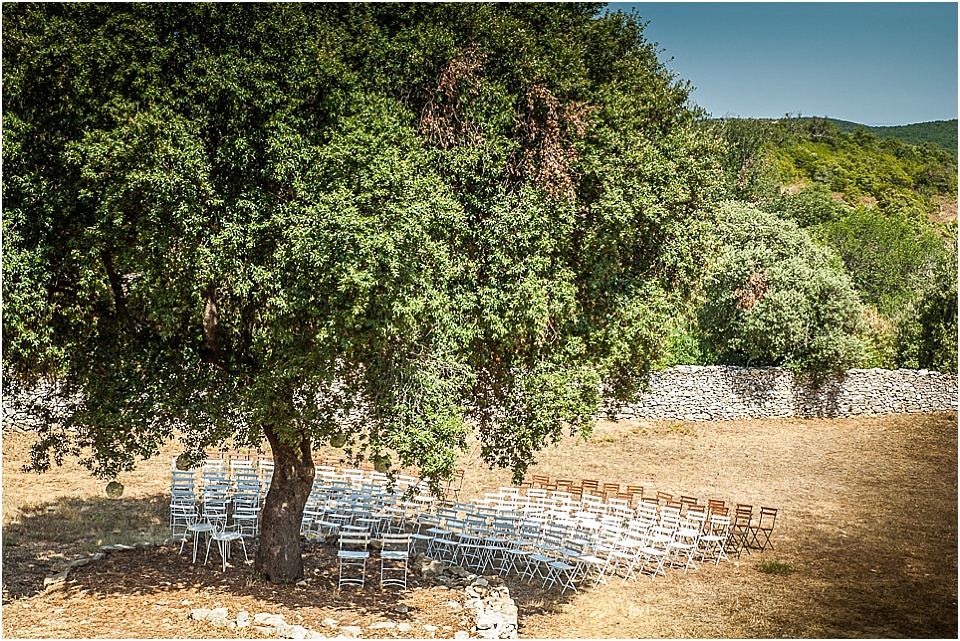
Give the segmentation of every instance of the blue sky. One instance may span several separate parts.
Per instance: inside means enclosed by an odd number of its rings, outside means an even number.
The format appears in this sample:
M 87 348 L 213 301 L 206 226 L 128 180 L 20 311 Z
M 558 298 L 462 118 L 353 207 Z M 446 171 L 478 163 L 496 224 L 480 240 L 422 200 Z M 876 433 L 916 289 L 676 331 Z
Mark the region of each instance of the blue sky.
M 958 118 L 958 6 L 955 2 L 907 3 L 719 3 L 662 2 L 658 3 L 610 3 L 611 10 L 636 8 L 647 27 L 644 38 L 666 50 L 659 56 L 666 66 L 696 88 L 691 99 L 715 117 L 728 116 L 777 118 L 787 113 L 830 117 L 871 125 L 890 125 Z

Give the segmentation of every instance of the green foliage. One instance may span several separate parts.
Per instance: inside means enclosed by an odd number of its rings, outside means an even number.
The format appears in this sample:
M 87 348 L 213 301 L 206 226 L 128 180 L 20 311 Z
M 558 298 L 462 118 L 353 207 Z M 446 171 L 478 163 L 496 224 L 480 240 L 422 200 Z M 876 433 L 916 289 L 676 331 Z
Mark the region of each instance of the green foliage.
M 700 312 L 700 323 L 706 344 L 723 363 L 743 365 L 776 365 L 814 374 L 844 370 L 861 362 L 862 346 L 857 336 L 861 328 L 862 304 L 834 254 L 814 243 L 807 234 L 796 225 L 744 203 L 728 202 L 721 206 L 719 234 L 725 249 L 712 271 L 707 288 L 707 300 Z
M 855 123 L 833 119 L 829 119 L 841 132 L 852 132 L 862 127 L 877 137 L 883 139 L 892 139 L 916 146 L 931 142 L 956 157 L 958 150 L 958 119 L 935 121 L 892 126 L 866 126 Z
M 729 118 L 709 122 L 704 125 L 704 130 L 720 137 L 724 143 L 724 152 L 720 159 L 724 175 L 726 192 L 730 199 L 756 203 L 775 198 L 779 193 L 779 182 L 777 159 L 774 150 L 774 142 L 776 135 L 773 125 L 769 121 L 754 119 L 737 119 Z
M 801 227 L 805 228 L 838 220 L 847 214 L 851 209 L 834 198 L 828 187 L 819 183 L 814 183 L 803 187 L 796 194 L 784 193 L 770 199 L 762 205 L 764 210 L 776 213 L 786 219 L 793 220 Z
M 778 143 L 776 152 L 782 181 L 787 184 L 802 180 L 821 184 L 842 195 L 847 203 L 852 205 L 875 201 L 884 213 L 907 213 L 919 220 L 926 220 L 927 215 L 936 211 L 935 195 L 955 199 L 957 187 L 957 158 L 932 145 L 910 146 L 895 139 L 881 140 L 865 128 L 859 128 L 851 133 L 840 132 L 831 122 L 822 119 L 788 120 L 778 122 L 782 142 Z
M 839 253 L 850 276 L 865 302 L 876 306 L 880 313 L 888 317 L 895 317 L 918 291 L 926 289 L 939 265 L 945 263 L 947 252 L 944 241 L 929 225 L 925 225 L 903 215 L 886 215 L 876 208 L 860 207 L 845 217 L 825 224 L 816 230 L 818 237 Z
M 864 345 L 864 359 L 862 364 L 863 368 L 880 368 L 893 370 L 899 367 L 896 340 L 897 324 L 878 313 L 875 307 L 868 305 L 865 309 L 864 318 L 864 328 L 861 334 L 861 339 Z
M 728 145 L 724 167 L 727 194 L 749 201 L 808 230 L 817 241 L 837 251 L 861 298 L 868 304 L 861 337 L 865 351 L 864 365 L 877 367 L 918 366 L 923 351 L 925 367 L 950 367 L 955 340 L 947 341 L 950 317 L 939 318 L 933 311 L 949 307 L 946 303 L 921 305 L 921 298 L 932 300 L 947 287 L 931 285 L 935 272 L 945 284 L 950 263 L 943 239 L 950 231 L 941 223 L 931 221 L 940 217 L 942 203 L 957 201 L 957 156 L 926 139 L 916 146 L 896 137 L 900 128 L 870 128 L 818 118 L 788 117 L 775 121 L 715 121 L 712 126 L 721 130 Z M 763 182 L 742 182 L 742 158 L 761 157 L 763 153 L 771 154 L 780 177 L 770 180 L 773 189 L 741 188 Z M 939 127 L 919 125 L 904 130 L 931 132 Z M 939 124 L 955 128 L 956 121 Z
M 898 329 L 897 342 L 898 359 L 902 366 L 907 367 L 931 369 L 945 373 L 956 373 L 958 366 L 957 354 L 958 344 L 958 310 L 956 230 L 954 225 L 952 241 L 945 261 L 938 264 L 932 279 L 925 289 L 908 305 Z
M 537 450 L 567 429 L 585 433 L 597 411 L 599 382 L 623 399 L 631 395 L 666 346 L 665 320 L 699 289 L 718 191 L 717 142 L 695 129 L 698 115 L 688 108 L 689 87 L 665 70 L 635 17 L 599 14 L 599 5 L 301 4 L 230 5 L 4 4 L 4 185 L 4 389 L 44 382 L 56 413 L 47 409 L 33 465 L 43 470 L 67 452 L 90 448 L 84 463 L 105 479 L 156 453 L 159 443 L 178 435 L 190 459 L 230 438 L 239 446 L 262 446 L 265 433 L 289 448 L 336 441 L 352 456 L 419 467 L 433 479 L 448 477 L 471 424 L 476 426 L 486 460 L 522 475 Z

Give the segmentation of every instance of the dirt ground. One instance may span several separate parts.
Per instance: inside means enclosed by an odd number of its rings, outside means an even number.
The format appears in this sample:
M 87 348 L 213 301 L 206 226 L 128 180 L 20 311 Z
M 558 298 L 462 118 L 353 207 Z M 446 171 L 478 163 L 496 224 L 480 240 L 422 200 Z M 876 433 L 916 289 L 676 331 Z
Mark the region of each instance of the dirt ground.
M 618 581 L 570 594 L 538 590 L 510 578 L 507 582 L 518 605 L 521 638 L 731 638 L 862 637 L 957 638 L 957 414 L 942 413 L 834 420 L 773 420 L 699 423 L 638 421 L 599 424 L 589 443 L 570 438 L 542 452 L 530 473 L 643 485 L 648 489 L 776 507 L 780 510 L 771 549 L 684 574 L 674 569 L 656 580 Z M 74 570 L 63 588 L 42 587 L 54 561 L 75 558 L 104 544 L 165 539 L 170 462 L 175 446 L 121 479 L 126 488 L 122 500 L 106 500 L 103 485 L 73 463 L 42 476 L 19 471 L 28 458 L 29 434 L 3 434 L 3 636 L 13 638 L 209 638 L 238 636 L 186 620 L 193 607 L 226 607 L 231 611 L 283 613 L 288 621 L 322 631 L 323 618 L 365 628 L 374 621 L 410 621 L 412 637 L 451 638 L 456 630 L 471 630 L 467 614 L 447 606 L 450 594 L 415 576 L 407 592 L 334 588 L 336 567 L 328 547 L 311 545 L 305 557 L 309 585 L 279 586 L 254 581 L 249 567 L 238 561 L 223 574 L 218 565 L 194 566 L 172 546 L 111 553 L 106 559 Z M 509 482 L 508 472 L 488 470 L 473 453 L 462 460 L 467 472 L 461 497 L 479 496 Z M 794 571 L 788 575 L 765 574 L 757 569 L 760 561 L 785 563 Z M 402 616 L 393 610 L 399 602 L 410 609 Z M 434 634 L 421 626 L 438 625 Z

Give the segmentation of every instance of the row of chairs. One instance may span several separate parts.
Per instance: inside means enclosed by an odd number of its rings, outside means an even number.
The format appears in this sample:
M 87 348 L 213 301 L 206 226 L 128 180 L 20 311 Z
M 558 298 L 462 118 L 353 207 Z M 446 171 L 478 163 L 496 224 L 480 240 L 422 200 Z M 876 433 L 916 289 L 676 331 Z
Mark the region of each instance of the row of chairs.
M 517 514 L 491 512 L 482 505 L 471 511 L 469 503 L 442 509 L 434 515 L 422 515 L 414 541 L 424 543 L 426 556 L 469 567 L 481 573 L 491 569 L 505 576 L 512 573 L 529 582 L 542 582 L 542 587 L 560 583 L 563 591 L 577 588 L 577 583 L 592 576 L 595 584 L 621 572 L 624 578 L 637 578 L 637 573 L 663 575 L 665 565 L 682 565 L 685 571 L 696 567 L 694 559 L 715 561 L 728 560 L 728 546 L 731 540 L 730 517 L 693 512 L 682 518 L 673 508 L 649 511 L 628 520 L 610 515 L 599 517 L 583 512 L 570 519 L 546 519 Z
M 340 487 L 334 484 L 317 487 L 311 494 L 304 512 L 301 530 L 305 537 L 312 540 L 322 540 L 346 527 L 362 527 L 376 537 L 383 533 L 397 533 L 405 531 L 408 521 L 421 507 L 421 503 L 405 499 L 403 494 L 389 492 L 377 487 Z
M 615 498 L 628 500 L 634 502 L 644 498 L 644 487 L 640 485 L 622 485 L 618 483 L 602 482 L 595 479 L 581 479 L 577 480 L 560 478 L 552 479 L 549 475 L 533 474 L 529 480 L 522 483 L 520 487 L 528 487 L 547 490 L 568 492 L 577 497 L 585 493 L 595 496 L 600 496 L 606 499 Z
M 692 496 L 651 489 L 639 484 L 625 484 L 599 481 L 595 479 L 581 479 L 577 480 L 558 478 L 552 478 L 548 475 L 535 474 L 518 487 L 525 488 L 533 488 L 551 491 L 567 492 L 577 500 L 584 495 L 597 496 L 605 500 L 615 499 L 628 501 L 634 508 L 641 502 L 646 502 L 665 505 L 670 504 L 685 505 L 698 503 L 698 499 Z
M 549 497 L 562 500 L 566 498 L 576 501 L 596 502 L 598 497 L 605 498 L 608 511 L 623 514 L 625 504 L 637 508 L 643 503 L 679 509 L 683 515 L 688 509 L 696 510 L 705 505 L 710 513 L 728 516 L 729 508 L 724 500 L 711 498 L 702 503 L 694 496 L 658 491 L 645 494 L 642 485 L 627 485 L 624 492 L 619 484 L 601 483 L 592 479 L 581 479 L 578 485 L 567 479 L 552 479 L 546 475 L 533 475 L 530 481 L 520 486 L 529 495 L 531 491 L 548 493 Z M 737 551 L 764 550 L 773 546 L 771 538 L 778 514 L 778 508 L 761 506 L 757 512 L 752 505 L 736 503 L 733 516 L 733 527 L 738 543 Z M 510 488 L 500 487 L 501 495 Z M 497 495 L 487 494 L 488 499 Z M 597 488 L 600 494 L 592 493 Z M 544 495 L 536 494 L 538 498 Z

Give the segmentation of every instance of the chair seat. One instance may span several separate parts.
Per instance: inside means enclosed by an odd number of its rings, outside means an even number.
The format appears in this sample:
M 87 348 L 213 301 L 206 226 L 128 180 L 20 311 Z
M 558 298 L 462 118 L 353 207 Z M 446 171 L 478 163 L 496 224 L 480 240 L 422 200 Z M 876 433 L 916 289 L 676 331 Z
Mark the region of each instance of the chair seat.
M 392 552 L 388 551 L 386 552 L 381 552 L 381 558 L 387 559 L 400 560 L 404 559 L 409 558 L 409 554 L 407 552 L 397 551 Z
M 358 551 L 342 550 L 338 552 L 338 558 L 357 559 L 362 559 L 369 558 L 369 552 L 363 551 Z
M 215 532 L 211 535 L 214 540 L 221 541 L 229 541 L 240 540 L 243 536 L 238 532 Z

